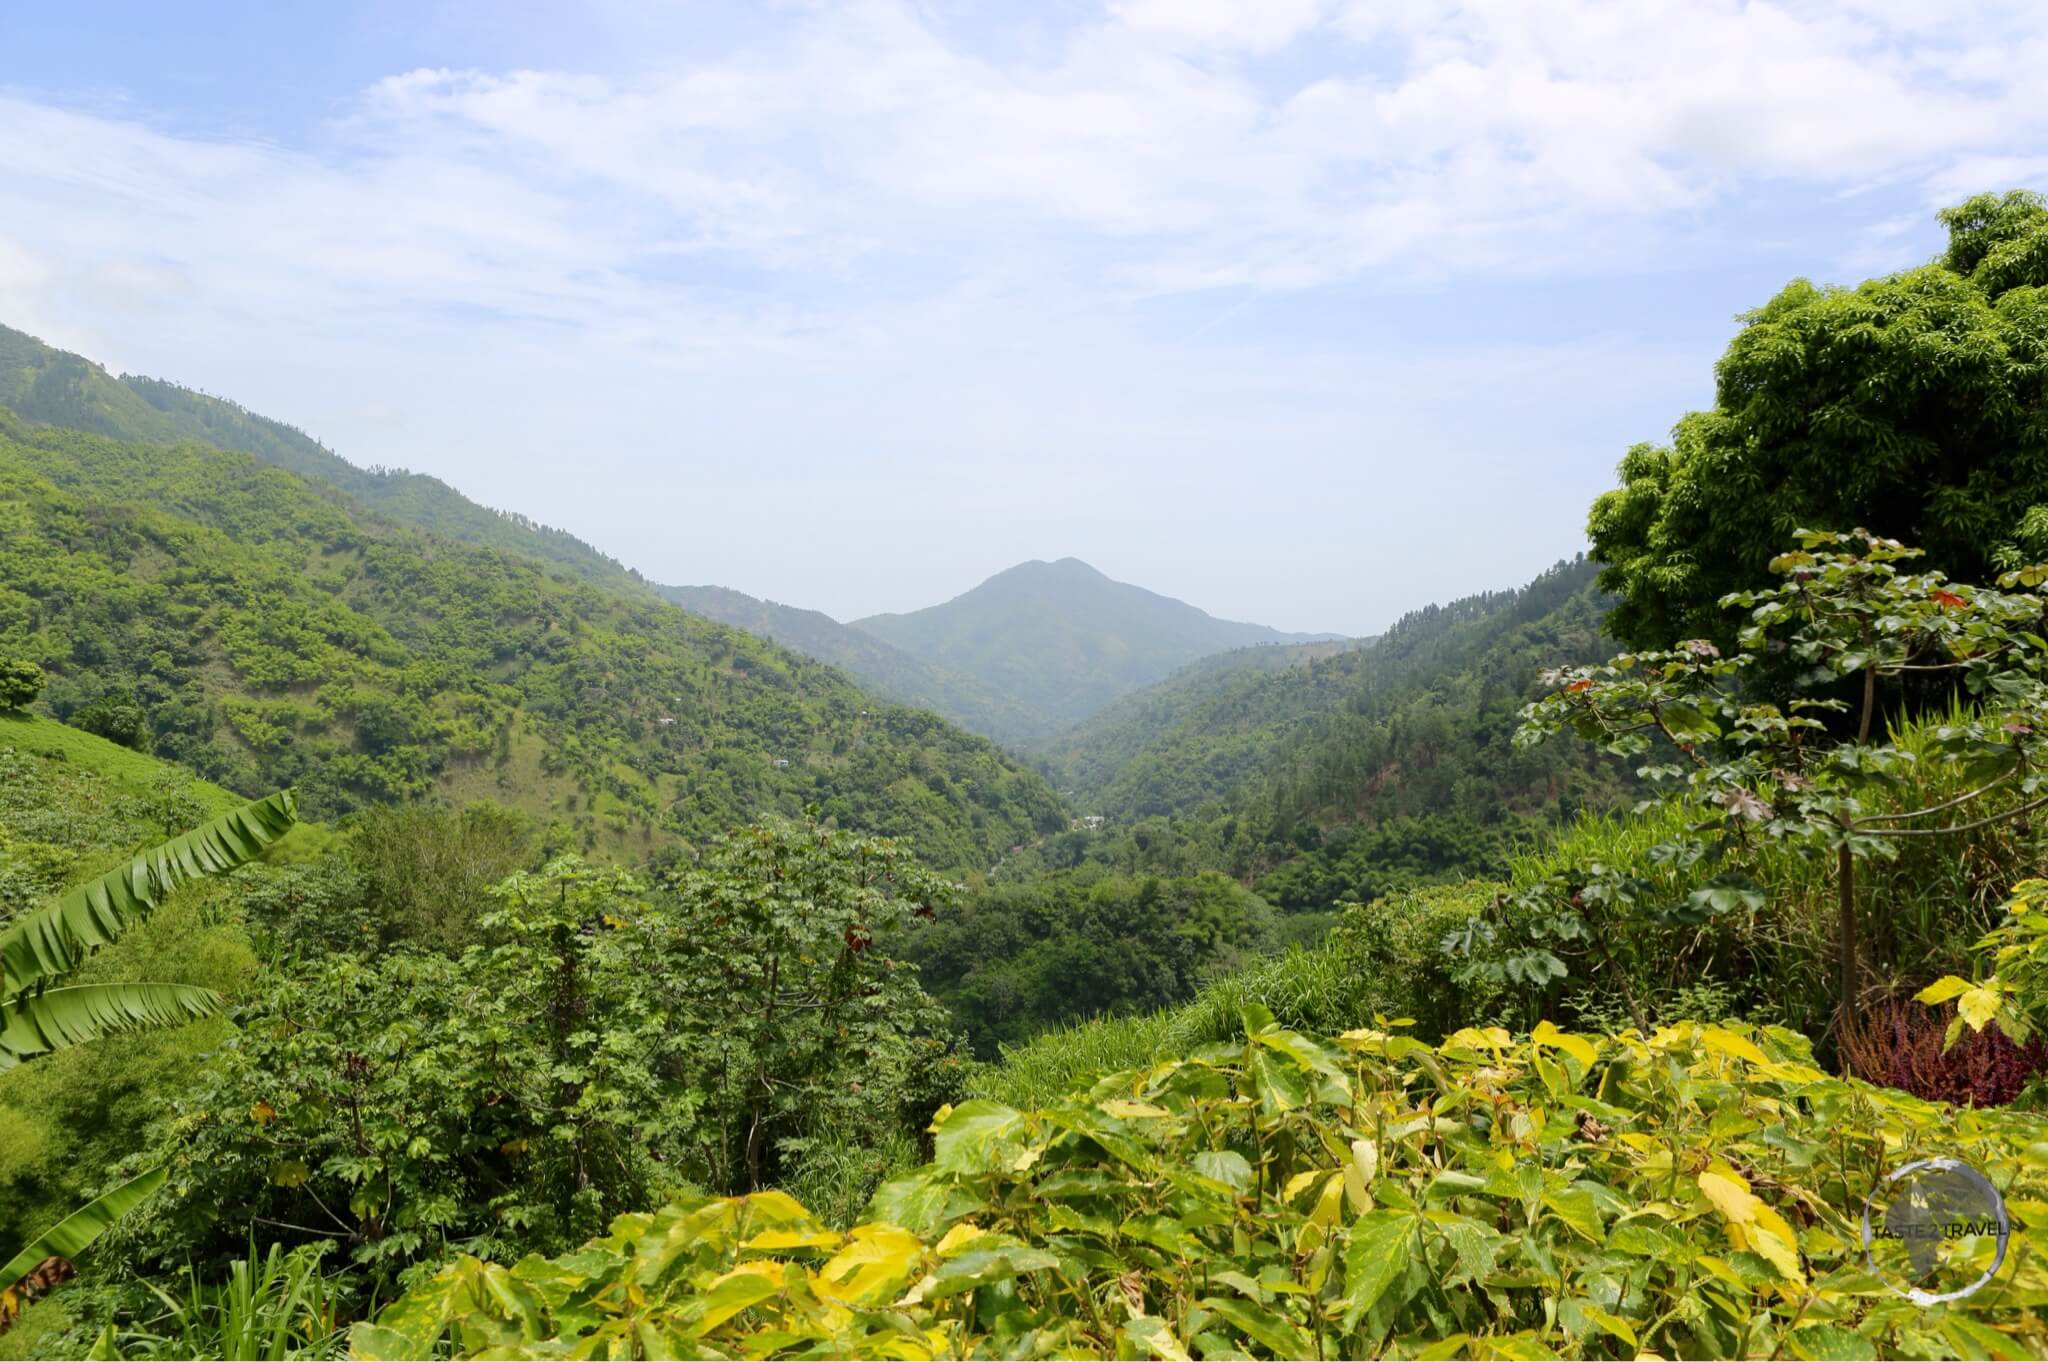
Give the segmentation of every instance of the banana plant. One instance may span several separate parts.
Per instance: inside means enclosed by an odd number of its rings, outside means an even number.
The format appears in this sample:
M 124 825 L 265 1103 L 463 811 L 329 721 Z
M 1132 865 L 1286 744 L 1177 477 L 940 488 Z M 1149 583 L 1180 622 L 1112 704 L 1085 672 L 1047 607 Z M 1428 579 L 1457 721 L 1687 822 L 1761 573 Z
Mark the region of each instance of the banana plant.
M 133 857 L 129 862 L 64 894 L 54 903 L 0 933 L 0 1073 L 32 1058 L 116 1032 L 177 1024 L 219 1012 L 221 999 L 208 989 L 159 982 L 62 986 L 60 980 L 95 950 L 114 941 L 184 883 L 233 870 L 258 855 L 297 822 L 293 793 L 282 791 L 232 811 L 170 841 Z
M 185 883 L 232 870 L 255 858 L 296 823 L 295 799 L 288 789 L 243 806 L 131 859 L 127 863 L 80 886 L 0 934 L 0 1073 L 42 1055 L 115 1033 L 176 1024 L 218 1013 L 224 1001 L 210 990 L 187 985 L 148 983 L 64 985 L 59 981 L 101 946 L 111 944 Z M 6 1329 L 31 1293 L 29 1279 L 48 1263 L 58 1267 L 50 1286 L 70 1274 L 70 1259 L 161 1184 L 165 1175 L 161 1169 L 144 1173 L 94 1200 L 24 1246 L 0 1270 L 0 1330 Z

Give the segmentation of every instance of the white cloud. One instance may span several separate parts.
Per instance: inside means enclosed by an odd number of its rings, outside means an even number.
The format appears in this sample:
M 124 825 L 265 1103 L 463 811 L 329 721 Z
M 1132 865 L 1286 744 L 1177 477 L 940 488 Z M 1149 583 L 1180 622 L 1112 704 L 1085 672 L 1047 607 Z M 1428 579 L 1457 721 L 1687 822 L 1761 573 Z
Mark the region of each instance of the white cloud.
M 372 84 L 316 136 L 285 146 L 178 134 L 168 116 L 149 122 L 0 94 L 0 317 L 125 364 L 184 377 L 315 429 L 361 460 L 425 465 L 479 495 L 641 550 L 642 565 L 850 611 L 916 603 L 910 546 L 880 548 L 872 572 L 819 576 L 721 525 L 663 538 L 664 507 L 621 503 L 636 458 L 692 482 L 793 499 L 800 487 L 873 488 L 869 525 L 927 508 L 940 518 L 1024 505 L 1043 527 L 1077 499 L 1036 482 L 1045 467 L 1062 469 L 1142 528 L 1148 491 L 1175 480 L 1182 450 L 1235 470 L 1231 449 L 1273 443 L 1261 461 L 1368 457 L 1346 431 L 1397 428 L 1407 450 L 1429 441 L 1429 402 L 1467 408 L 1475 372 L 1521 395 L 1490 411 L 1513 432 L 1589 358 L 1656 397 L 1703 385 L 1706 363 L 1624 337 L 1561 336 L 1555 357 L 1510 357 L 1475 316 L 1469 343 L 1416 345 L 1385 333 L 1313 344 L 1267 331 L 1253 299 L 1343 289 L 1378 297 L 1483 282 L 1668 270 L 1723 204 L 1899 185 L 1921 202 L 2048 175 L 2048 23 L 2031 5 L 1779 4 L 1705 0 L 1118 0 L 1021 57 L 932 24 L 917 7 L 862 0 L 790 11 L 779 37 L 724 51 L 653 46 L 629 70 L 399 70 Z M 1847 229 L 1849 258 L 1895 260 L 1920 247 L 1889 199 Z M 1219 287 L 1243 291 L 1178 324 L 1152 314 Z M 594 474 L 565 489 L 545 461 L 566 449 Z M 717 465 L 726 452 L 781 478 L 781 493 Z M 1219 418 L 1200 404 L 1244 383 L 1257 394 Z M 1577 515 L 1501 543 L 1569 540 Z M 959 539 L 961 553 L 1029 548 L 978 532 Z M 1604 478 L 1618 447 L 1594 446 L 1579 481 Z M 805 533 L 831 558 L 833 505 Z M 1399 476 L 1443 496 L 1427 466 Z M 1282 622 L 1364 628 L 1381 618 Z

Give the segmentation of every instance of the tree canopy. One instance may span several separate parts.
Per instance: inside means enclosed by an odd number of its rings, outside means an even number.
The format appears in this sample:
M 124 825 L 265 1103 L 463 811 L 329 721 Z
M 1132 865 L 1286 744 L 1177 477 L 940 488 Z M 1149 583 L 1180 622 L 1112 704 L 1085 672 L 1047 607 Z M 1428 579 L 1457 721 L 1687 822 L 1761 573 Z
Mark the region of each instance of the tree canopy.
M 1596 499 L 1588 523 L 1603 586 L 1623 597 L 1608 620 L 1609 631 L 1634 647 L 1660 647 L 1695 635 L 1730 643 L 1740 620 L 1718 604 L 1724 594 L 1768 584 L 1766 565 L 1797 530 L 1868 530 L 1923 546 L 1931 565 L 1962 579 L 1983 579 L 2004 565 L 2029 509 L 2048 500 L 2048 204 L 2037 193 L 1981 194 L 1939 214 L 1951 240 L 1944 255 L 1924 266 L 1846 288 L 1794 280 L 1744 322 L 1717 366 L 1716 404 L 1680 420 L 1669 445 L 1638 444 L 1620 464 L 1621 486 Z

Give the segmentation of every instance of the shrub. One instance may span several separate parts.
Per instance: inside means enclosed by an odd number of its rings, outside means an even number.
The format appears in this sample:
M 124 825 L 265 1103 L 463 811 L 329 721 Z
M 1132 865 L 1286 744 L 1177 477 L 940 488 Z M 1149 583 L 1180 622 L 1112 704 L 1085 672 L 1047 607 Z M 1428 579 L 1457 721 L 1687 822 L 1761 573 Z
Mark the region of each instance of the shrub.
M 939 1114 L 934 1161 L 881 1187 L 863 1224 L 840 1234 L 780 1191 L 733 1199 L 684 1197 L 651 1214 L 629 1214 L 575 1255 L 508 1266 L 461 1258 L 350 1336 L 359 1359 L 453 1355 L 1345 1357 L 1473 1354 L 1503 1357 L 2037 1355 L 2047 1346 L 2048 1269 L 2020 1236 L 1998 1281 L 1956 1304 L 1931 1309 L 1898 1295 L 1865 1266 L 1859 1215 L 1886 1170 L 1928 1151 L 1960 1156 L 2021 1202 L 2048 1193 L 2048 1158 L 2029 1119 L 2007 1113 L 1953 1112 L 1822 1074 L 1794 1033 L 1684 1024 L 1645 1038 L 1464 1030 L 1435 1047 L 1372 1029 L 1316 1041 L 1248 1015 L 1243 1041 L 1112 1077 L 1036 1112 L 979 1099 Z
M 67 721 L 73 726 L 134 750 L 146 752 L 151 748 L 151 731 L 147 713 L 129 691 L 111 691 L 72 713 Z
M 0 710 L 23 708 L 35 700 L 44 688 L 46 678 L 40 666 L 25 660 L 0 658 Z

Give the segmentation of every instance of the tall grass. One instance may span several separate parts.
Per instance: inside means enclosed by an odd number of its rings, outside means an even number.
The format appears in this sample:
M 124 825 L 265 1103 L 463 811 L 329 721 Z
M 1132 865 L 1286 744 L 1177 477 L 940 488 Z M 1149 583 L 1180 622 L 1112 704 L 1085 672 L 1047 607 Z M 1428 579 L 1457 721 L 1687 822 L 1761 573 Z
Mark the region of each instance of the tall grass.
M 252 1243 L 246 1258 L 232 1263 L 227 1281 L 217 1284 L 202 1283 L 188 1267 L 183 1292 L 175 1295 L 150 1282 L 144 1283 L 163 1306 L 161 1312 L 143 1318 L 130 1330 L 104 1336 L 97 1354 L 131 1358 L 219 1358 L 233 1362 L 301 1358 L 337 1358 L 343 1354 L 343 1338 L 334 1301 L 321 1271 L 320 1246 L 306 1246 L 288 1252 L 275 1242 L 261 1258 Z

